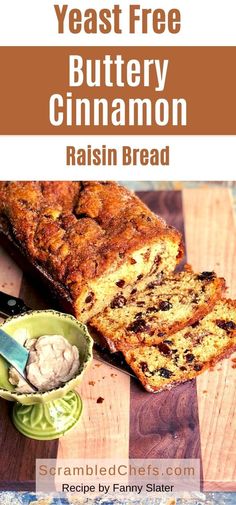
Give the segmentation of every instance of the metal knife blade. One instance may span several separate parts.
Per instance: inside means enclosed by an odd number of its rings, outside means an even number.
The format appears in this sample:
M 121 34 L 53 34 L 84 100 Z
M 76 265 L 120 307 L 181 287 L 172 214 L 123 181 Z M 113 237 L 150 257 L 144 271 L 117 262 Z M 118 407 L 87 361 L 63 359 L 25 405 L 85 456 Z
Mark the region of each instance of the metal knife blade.
M 94 358 L 107 364 L 108 364 L 114 368 L 132 377 L 136 378 L 136 377 L 126 362 L 121 352 L 110 353 L 107 349 L 103 348 L 102 348 L 96 343 L 94 343 L 93 350 Z

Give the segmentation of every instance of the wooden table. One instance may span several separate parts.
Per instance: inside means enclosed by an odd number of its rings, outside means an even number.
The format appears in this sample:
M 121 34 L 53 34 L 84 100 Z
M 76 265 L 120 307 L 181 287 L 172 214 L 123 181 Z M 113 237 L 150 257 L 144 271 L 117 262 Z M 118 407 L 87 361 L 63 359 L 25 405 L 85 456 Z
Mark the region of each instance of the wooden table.
M 97 457 L 108 458 L 201 458 L 202 466 L 203 487 L 204 491 L 235 491 L 236 431 L 235 403 L 236 399 L 236 372 L 233 368 L 232 360 L 225 360 L 212 371 L 206 372 L 196 380 L 182 385 L 169 392 L 163 392 L 157 395 L 149 394 L 142 390 L 138 383 L 130 377 L 107 366 L 95 361 L 79 389 L 84 401 L 84 413 L 78 427 L 59 441 L 47 442 L 32 441 L 19 435 L 9 420 L 11 407 L 8 402 L 0 400 L 0 448 L 1 454 L 0 489 L 34 489 L 35 459 L 40 457 L 81 458 Z M 153 210 L 167 219 L 168 223 L 174 225 L 184 233 L 187 251 L 187 258 L 196 270 L 216 270 L 218 274 L 225 277 L 229 286 L 229 296 L 236 297 L 236 232 L 230 193 L 226 188 L 209 188 L 199 189 L 185 189 L 181 191 L 143 192 L 138 194 Z M 4 251 L 0 249 L 0 289 L 12 294 L 24 297 L 26 303 L 36 308 L 48 306 L 40 289 L 32 286 L 33 280 L 26 279 L 19 268 Z M 99 397 L 105 398 L 102 403 L 96 403 Z

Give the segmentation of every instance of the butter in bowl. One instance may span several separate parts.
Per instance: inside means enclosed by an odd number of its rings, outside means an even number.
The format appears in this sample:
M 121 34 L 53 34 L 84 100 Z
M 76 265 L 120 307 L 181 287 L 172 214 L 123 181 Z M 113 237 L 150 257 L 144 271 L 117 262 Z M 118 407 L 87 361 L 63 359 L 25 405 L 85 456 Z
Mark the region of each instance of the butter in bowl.
M 13 409 L 13 421 L 17 429 L 26 436 L 40 440 L 49 440 L 58 438 L 73 428 L 79 420 L 82 410 L 82 401 L 75 389 L 80 383 L 87 368 L 92 360 L 92 353 L 93 341 L 88 332 L 86 326 L 70 315 L 51 310 L 33 311 L 9 318 L 1 325 L 1 329 L 29 350 L 29 357 L 25 370 L 27 383 L 14 368 L 10 366 L 4 358 L 0 357 L 0 396 L 7 400 L 16 402 Z

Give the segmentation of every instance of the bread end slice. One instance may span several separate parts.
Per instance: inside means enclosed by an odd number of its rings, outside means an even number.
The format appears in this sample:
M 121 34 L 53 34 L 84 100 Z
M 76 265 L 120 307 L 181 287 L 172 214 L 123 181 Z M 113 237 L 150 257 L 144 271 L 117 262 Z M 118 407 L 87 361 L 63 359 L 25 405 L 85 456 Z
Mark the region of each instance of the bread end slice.
M 135 373 L 147 391 L 152 392 L 159 392 L 165 389 L 169 389 L 181 383 L 192 379 L 206 370 L 212 367 L 219 361 L 231 355 L 236 349 L 236 301 L 224 299 L 218 302 L 211 313 L 198 322 L 174 334 L 157 346 L 150 347 L 143 345 L 130 350 L 122 350 L 127 362 Z

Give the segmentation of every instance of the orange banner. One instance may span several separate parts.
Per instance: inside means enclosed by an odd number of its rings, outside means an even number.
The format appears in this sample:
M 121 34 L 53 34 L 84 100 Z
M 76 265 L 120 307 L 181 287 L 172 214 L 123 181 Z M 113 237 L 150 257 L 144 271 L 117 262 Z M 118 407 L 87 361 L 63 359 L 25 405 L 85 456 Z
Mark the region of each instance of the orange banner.
M 0 47 L 1 65 L 0 134 L 56 135 L 61 134 L 134 135 L 181 134 L 236 134 L 236 103 L 235 99 L 236 79 L 235 65 L 236 55 L 236 47 L 178 47 L 172 48 L 144 47 Z

